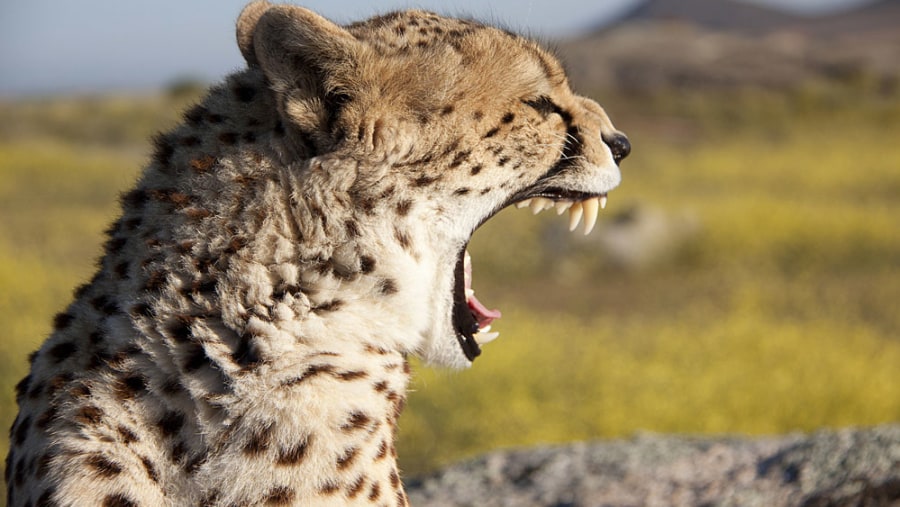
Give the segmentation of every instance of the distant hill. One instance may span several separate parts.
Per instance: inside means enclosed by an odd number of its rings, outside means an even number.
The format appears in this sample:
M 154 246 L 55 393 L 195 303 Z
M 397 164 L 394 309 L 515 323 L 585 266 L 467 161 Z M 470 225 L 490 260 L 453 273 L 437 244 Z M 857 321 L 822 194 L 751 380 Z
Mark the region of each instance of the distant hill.
M 794 88 L 815 80 L 843 84 L 876 83 L 875 88 L 888 91 L 900 91 L 900 0 L 882 0 L 842 13 L 812 17 L 798 15 L 733 0 L 648 0 L 613 22 L 583 37 L 562 44 L 562 53 L 570 68 L 573 82 L 582 90 L 614 89 L 639 91 L 650 91 L 661 88 L 687 88 L 696 89 L 748 87 L 774 89 Z
M 819 36 L 829 36 L 835 34 L 848 35 L 861 34 L 870 36 L 900 31 L 900 0 L 882 0 L 865 6 L 852 11 L 839 14 L 802 19 L 794 28 Z
M 786 12 L 757 5 L 729 0 L 649 0 L 638 5 L 618 20 L 619 24 L 642 22 L 655 22 L 688 23 L 719 31 L 732 31 L 751 34 L 766 33 L 796 22 L 797 17 Z

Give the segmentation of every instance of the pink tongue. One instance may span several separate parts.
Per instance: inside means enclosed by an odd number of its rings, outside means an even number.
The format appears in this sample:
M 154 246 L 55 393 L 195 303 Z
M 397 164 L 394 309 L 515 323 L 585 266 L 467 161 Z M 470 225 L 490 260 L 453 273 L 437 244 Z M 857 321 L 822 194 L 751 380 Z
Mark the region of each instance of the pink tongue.
M 498 310 L 488 310 L 473 294 L 467 301 L 469 309 L 474 313 L 480 329 L 490 324 L 492 321 L 501 317 L 501 312 Z
M 472 311 L 476 318 L 479 328 L 483 328 L 488 325 L 494 320 L 501 317 L 501 312 L 497 310 L 489 310 L 472 294 L 467 300 L 468 307 Z M 464 255 L 466 256 L 464 268 L 464 283 L 465 289 L 471 289 L 472 281 L 472 269 L 470 257 L 467 250 Z

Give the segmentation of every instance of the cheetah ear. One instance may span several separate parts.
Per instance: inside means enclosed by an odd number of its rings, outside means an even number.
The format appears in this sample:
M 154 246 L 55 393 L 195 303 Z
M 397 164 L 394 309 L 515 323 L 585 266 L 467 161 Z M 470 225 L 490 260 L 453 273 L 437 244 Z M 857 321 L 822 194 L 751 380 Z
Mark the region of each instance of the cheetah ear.
M 255 0 L 244 7 L 238 18 L 236 25 L 236 36 L 239 48 L 244 58 L 250 66 L 258 66 L 253 43 L 254 30 L 260 18 L 272 6 L 267 0 Z
M 289 5 L 273 5 L 263 0 L 259 0 L 246 6 L 237 21 L 237 34 L 238 44 L 244 57 L 250 66 L 259 66 L 275 89 L 282 92 L 294 87 L 300 82 L 312 78 L 325 89 L 333 87 L 337 83 L 323 83 L 325 77 L 340 79 L 342 72 L 354 68 L 353 61 L 361 46 L 360 42 L 344 29 L 321 16 L 305 8 Z

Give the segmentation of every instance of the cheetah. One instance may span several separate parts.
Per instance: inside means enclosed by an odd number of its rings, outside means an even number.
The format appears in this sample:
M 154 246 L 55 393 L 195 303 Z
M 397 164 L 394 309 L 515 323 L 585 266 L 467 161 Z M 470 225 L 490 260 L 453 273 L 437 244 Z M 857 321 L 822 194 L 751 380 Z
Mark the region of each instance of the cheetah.
M 73 303 L 55 317 L 53 334 L 31 357 L 31 372 L 15 387 L 19 413 L 11 429 L 6 478 L 9 506 L 57 506 L 407 505 L 393 443 L 411 372 L 407 360 L 412 354 L 433 365 L 467 368 L 496 335 L 489 326 L 499 315 L 474 297 L 466 245 L 475 229 L 507 206 L 568 211 L 573 230 L 583 217 L 589 233 L 608 192 L 620 183 L 619 164 L 631 147 L 598 104 L 572 92 L 560 62 L 533 41 L 493 27 L 416 10 L 396 12 L 342 27 L 302 7 L 256 1 L 245 7 L 237 22 L 237 41 L 247 66 L 212 88 L 175 129 L 155 137 L 153 154 L 135 187 L 121 196 L 122 215 L 110 228 L 97 275 L 75 291 Z

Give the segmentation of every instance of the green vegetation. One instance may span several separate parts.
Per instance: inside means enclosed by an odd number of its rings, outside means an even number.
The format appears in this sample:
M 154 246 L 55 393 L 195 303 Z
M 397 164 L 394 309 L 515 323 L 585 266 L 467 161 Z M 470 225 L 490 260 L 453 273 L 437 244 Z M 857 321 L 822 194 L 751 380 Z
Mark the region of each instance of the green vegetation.
M 900 98 L 871 95 L 847 97 L 810 90 L 790 95 L 751 93 L 714 97 L 675 95 L 638 98 L 598 96 L 633 142 L 634 154 L 623 163 L 624 185 L 610 195 L 610 204 L 590 242 L 565 232 L 566 220 L 549 213 L 534 217 L 523 210 L 506 210 L 476 233 L 471 246 L 475 264 L 475 286 L 483 302 L 503 309 L 505 317 L 494 325 L 502 333 L 468 372 L 449 372 L 416 367 L 408 408 L 401 421 L 400 453 L 407 476 L 496 447 L 626 436 L 636 431 L 770 433 L 900 421 L 900 311 L 900 144 Z M 5 123 L 0 129 L 0 319 L 6 332 L 0 343 L 0 426 L 9 427 L 15 412 L 12 387 L 26 371 L 26 355 L 45 338 L 53 314 L 65 307 L 76 284 L 87 279 L 100 252 L 101 232 L 117 213 L 116 195 L 132 183 L 149 150 L 148 134 L 171 125 L 187 98 L 174 94 L 166 98 L 89 98 L 0 104 Z M 605 249 L 602 238 L 646 210 L 691 222 L 648 262 L 628 264 Z

